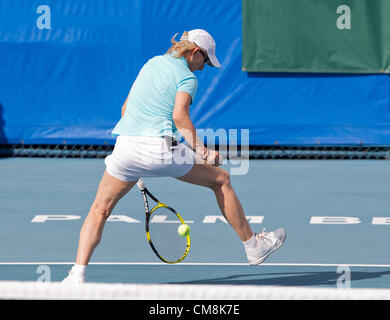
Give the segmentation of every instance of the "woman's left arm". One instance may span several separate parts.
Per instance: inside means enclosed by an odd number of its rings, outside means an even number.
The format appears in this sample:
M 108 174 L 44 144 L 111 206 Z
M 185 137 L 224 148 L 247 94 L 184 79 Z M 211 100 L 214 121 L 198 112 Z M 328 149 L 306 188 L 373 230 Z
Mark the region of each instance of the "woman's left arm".
M 190 118 L 189 110 L 191 101 L 191 96 L 186 92 L 178 92 L 176 95 L 175 104 L 172 116 L 176 127 L 180 133 L 196 153 L 200 156 L 203 161 L 211 163 L 215 165 L 220 165 L 219 161 L 220 157 L 218 151 L 212 150 L 207 149 L 205 145 L 197 135 L 196 133 L 196 129 L 192 122 Z

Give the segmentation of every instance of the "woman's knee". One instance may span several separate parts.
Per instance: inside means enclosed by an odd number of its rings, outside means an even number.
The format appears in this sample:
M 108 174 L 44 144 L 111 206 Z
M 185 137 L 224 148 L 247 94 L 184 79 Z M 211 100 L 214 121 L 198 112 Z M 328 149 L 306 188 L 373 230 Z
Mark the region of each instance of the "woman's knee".
M 95 199 L 91 207 L 90 212 L 95 215 L 106 219 L 109 217 L 112 211 L 119 200 L 135 185 L 136 181 L 132 182 L 124 182 L 113 177 L 109 175 L 106 170 L 104 174 L 99 186 Z
M 95 201 L 92 205 L 91 208 L 90 213 L 99 218 L 108 219 L 111 214 L 113 208 L 111 207 L 109 203 Z
M 212 184 L 211 187 L 213 190 L 222 188 L 223 187 L 229 186 L 231 185 L 231 181 L 230 176 L 226 170 L 220 169 L 218 174 Z

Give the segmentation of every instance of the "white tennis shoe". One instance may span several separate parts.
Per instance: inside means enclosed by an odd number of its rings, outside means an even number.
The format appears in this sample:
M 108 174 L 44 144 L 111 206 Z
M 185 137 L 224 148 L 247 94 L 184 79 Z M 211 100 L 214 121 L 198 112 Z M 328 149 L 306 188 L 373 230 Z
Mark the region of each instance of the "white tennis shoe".
M 284 242 L 286 238 L 286 229 L 280 228 L 274 231 L 266 233 L 264 228 L 260 234 L 255 234 L 257 242 L 255 248 L 245 248 L 246 254 L 250 265 L 258 265 L 264 262 L 269 255 L 274 251 L 281 247 Z
M 76 285 L 85 283 L 85 274 L 83 273 L 77 273 L 70 270 L 68 276 L 60 283 L 65 284 Z

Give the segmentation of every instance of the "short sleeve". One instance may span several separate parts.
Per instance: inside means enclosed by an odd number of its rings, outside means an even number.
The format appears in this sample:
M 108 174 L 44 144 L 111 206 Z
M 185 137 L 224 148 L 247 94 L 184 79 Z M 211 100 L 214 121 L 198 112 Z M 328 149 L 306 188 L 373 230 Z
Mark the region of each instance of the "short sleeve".
M 178 87 L 177 92 L 187 92 L 191 97 L 193 102 L 195 97 L 198 85 L 198 81 L 197 81 L 196 77 L 192 77 L 184 79 L 180 82 Z

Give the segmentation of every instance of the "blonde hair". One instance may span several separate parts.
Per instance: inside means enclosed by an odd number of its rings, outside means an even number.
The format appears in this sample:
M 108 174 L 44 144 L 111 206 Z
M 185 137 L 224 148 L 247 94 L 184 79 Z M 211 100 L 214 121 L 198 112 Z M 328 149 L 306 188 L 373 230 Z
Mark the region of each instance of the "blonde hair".
M 177 32 L 171 39 L 172 46 L 171 46 L 167 52 L 167 54 L 173 54 L 176 58 L 180 58 L 182 57 L 188 52 L 198 47 L 197 45 L 192 42 L 182 38 L 188 38 L 188 32 L 184 31 L 181 38 L 179 42 L 175 39 L 178 34 Z

